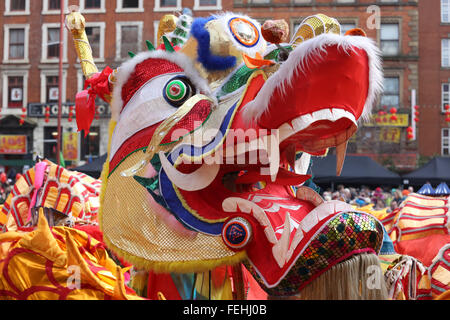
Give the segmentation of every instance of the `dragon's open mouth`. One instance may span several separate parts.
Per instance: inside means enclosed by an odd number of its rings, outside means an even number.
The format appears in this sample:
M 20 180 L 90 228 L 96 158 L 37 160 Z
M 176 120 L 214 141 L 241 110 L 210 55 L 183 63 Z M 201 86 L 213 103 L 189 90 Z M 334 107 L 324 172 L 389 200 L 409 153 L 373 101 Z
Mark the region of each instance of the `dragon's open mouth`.
M 337 175 L 341 171 L 345 157 L 347 142 L 356 131 L 359 118 L 368 112 L 366 108 L 377 94 L 380 69 L 373 61 L 376 54 L 373 44 L 363 37 L 358 40 L 332 35 L 322 35 L 294 50 L 275 75 L 251 90 L 255 97 L 219 107 L 223 110 L 222 123 L 213 138 L 201 143 L 191 142 L 182 142 L 167 153 L 159 152 L 158 156 L 162 167 L 158 177 L 159 189 L 151 195 L 168 209 L 163 221 L 170 221 L 174 233 L 184 228 L 190 231 L 189 236 L 196 232 L 214 236 L 221 236 L 226 246 L 233 251 L 246 251 L 250 262 L 269 288 L 277 285 L 289 271 L 297 260 L 332 219 L 341 214 L 353 211 L 350 205 L 340 202 L 326 202 L 313 190 L 301 185 L 311 177 L 306 174 L 310 155 L 325 155 L 328 148 L 336 147 L 337 153 Z M 303 66 L 312 53 L 316 54 L 315 61 L 308 61 L 308 69 Z M 256 119 L 250 127 L 244 127 L 246 118 Z M 271 248 L 271 254 L 261 255 L 267 248 Z

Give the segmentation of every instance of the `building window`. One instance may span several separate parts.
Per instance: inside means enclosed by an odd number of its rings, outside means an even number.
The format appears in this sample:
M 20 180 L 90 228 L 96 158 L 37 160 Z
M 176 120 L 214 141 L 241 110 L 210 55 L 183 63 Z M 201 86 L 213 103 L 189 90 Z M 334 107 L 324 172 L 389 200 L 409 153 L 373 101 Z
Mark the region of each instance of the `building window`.
M 25 29 L 10 29 L 9 32 L 9 59 L 13 60 L 17 59 L 21 60 L 25 58 Z
M 381 105 L 383 106 L 394 107 L 399 108 L 400 104 L 400 84 L 399 77 L 385 77 L 384 80 L 384 92 L 382 97 L 381 98 Z
M 29 15 L 30 13 L 30 0 L 6 0 L 4 1 L 5 5 L 5 10 L 4 15 Z
M 59 58 L 59 48 L 60 38 L 59 40 L 60 29 L 58 28 L 49 28 L 47 31 L 47 54 L 46 59 L 50 59 Z
M 99 23 L 86 23 L 85 29 L 89 42 L 91 46 L 93 57 L 95 61 L 104 60 L 104 54 L 105 32 L 105 22 Z
M 450 23 L 450 0 L 441 0 L 441 22 L 444 23 Z
M 58 102 L 59 98 L 59 85 L 58 76 L 46 76 L 46 102 L 50 103 L 54 103 Z
M 60 41 L 60 25 L 57 23 L 53 23 L 49 24 L 44 24 L 42 27 L 43 40 L 42 43 L 42 62 L 47 63 L 56 63 L 59 61 Z M 64 29 L 63 38 L 63 57 L 64 61 L 67 61 L 67 31 L 68 30 Z
M 8 79 L 8 108 L 21 108 L 23 105 L 23 87 L 24 77 L 22 76 L 9 76 Z
M 142 47 L 142 36 L 143 22 L 117 22 L 116 25 L 117 33 L 117 37 L 116 41 L 117 45 L 116 50 L 116 60 L 124 60 L 129 58 L 128 52 L 132 52 L 136 54 L 140 52 Z
M 80 9 L 81 13 L 104 13 L 106 12 L 105 7 L 105 0 L 80 0 Z
M 53 126 L 46 126 L 48 127 L 44 127 L 44 141 L 43 139 L 44 147 L 44 158 L 45 158 L 51 161 L 56 162 L 57 160 L 57 155 L 58 133 L 58 128 Z M 60 141 L 62 140 L 60 137 Z
M 441 49 L 442 67 L 449 68 L 450 66 L 450 39 L 442 39 L 441 44 Z
M 91 127 L 89 133 L 85 138 L 85 134 L 81 134 L 81 141 L 80 145 L 81 153 L 81 160 L 87 160 L 90 158 L 96 158 L 100 156 L 100 127 Z
M 446 83 L 442 84 L 441 103 L 441 110 L 442 112 L 446 112 L 447 111 L 445 108 L 446 105 L 450 105 L 450 85 L 449 83 Z
M 42 14 L 60 14 L 61 6 L 61 0 L 43 0 L 43 9 Z M 65 9 L 67 10 L 68 6 L 68 0 L 64 0 Z
M 271 3 L 271 0 L 248 0 L 248 3 L 251 4 L 267 4 Z M 302 3 L 302 0 L 295 0 L 292 2 L 297 3 Z M 310 2 L 309 0 L 308 2 Z
M 41 71 L 40 77 L 41 81 L 41 97 L 40 102 L 43 104 L 49 103 L 53 104 L 57 104 L 59 100 L 59 94 L 61 94 L 63 104 L 66 100 L 66 92 L 67 74 L 67 70 L 63 69 L 62 88 L 62 92 L 59 92 L 59 73 L 58 69 L 45 69 Z
M 336 0 L 337 3 L 355 3 L 355 0 Z
M 345 35 L 346 32 L 355 28 L 356 28 L 356 23 L 342 23 L 340 24 L 341 30 L 341 34 L 344 35 Z
M 219 0 L 195 0 L 193 10 L 201 11 L 202 10 L 220 10 L 222 9 L 221 2 L 223 1 Z
M 154 11 L 158 12 L 159 11 L 171 11 L 176 10 L 180 11 L 182 9 L 181 6 L 181 0 L 155 0 L 155 4 Z
M 444 128 L 442 129 L 441 138 L 441 155 L 444 156 L 450 156 L 450 128 Z
M 24 107 L 27 103 L 27 89 L 28 75 L 28 71 L 15 71 L 7 70 L 2 73 L 2 78 L 3 86 L 1 90 L 6 93 L 3 95 L 3 99 L 0 103 L 9 108 L 15 109 Z
M 116 12 L 144 12 L 143 2 L 145 2 L 142 0 L 117 0 L 117 5 Z
M 399 42 L 399 23 L 382 23 L 380 33 L 380 45 L 383 55 L 388 56 L 395 56 L 400 53 Z
M 3 63 L 28 63 L 28 43 L 29 25 L 8 25 L 4 24 L 4 56 Z

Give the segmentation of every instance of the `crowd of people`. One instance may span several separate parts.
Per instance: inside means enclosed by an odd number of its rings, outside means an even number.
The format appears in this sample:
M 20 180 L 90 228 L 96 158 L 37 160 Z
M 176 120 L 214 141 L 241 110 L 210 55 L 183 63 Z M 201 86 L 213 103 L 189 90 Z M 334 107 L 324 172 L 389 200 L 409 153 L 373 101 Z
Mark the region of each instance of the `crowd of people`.
M 356 206 L 361 207 L 373 204 L 373 210 L 382 210 L 386 208 L 388 212 L 391 212 L 397 208 L 406 198 L 410 193 L 414 192 L 413 187 L 403 188 L 395 188 L 389 189 L 378 187 L 373 190 L 366 186 L 363 186 L 359 188 L 350 187 L 346 187 L 343 185 L 339 185 L 336 191 L 329 189 L 323 192 L 322 196 L 326 201 L 335 200 L 340 200 Z
M 0 205 L 2 205 L 6 200 L 13 187 L 16 182 L 21 176 L 21 174 L 16 172 L 15 170 L 11 170 L 7 173 L 3 172 L 5 171 L 0 171 Z

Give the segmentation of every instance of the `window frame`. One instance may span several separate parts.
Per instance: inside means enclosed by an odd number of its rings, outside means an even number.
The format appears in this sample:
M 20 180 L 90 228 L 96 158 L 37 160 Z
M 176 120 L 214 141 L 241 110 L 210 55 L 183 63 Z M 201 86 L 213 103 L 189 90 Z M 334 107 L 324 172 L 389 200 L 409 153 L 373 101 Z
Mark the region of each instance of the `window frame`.
M 450 82 L 448 83 L 442 83 L 441 86 L 441 111 L 442 113 L 446 113 L 445 106 L 446 104 L 450 106 Z M 448 90 L 446 93 L 444 90 L 444 86 L 446 85 L 448 86 Z M 447 99 L 444 98 L 444 95 L 447 94 Z
M 222 0 L 216 0 L 216 6 L 204 6 L 200 5 L 200 0 L 194 0 L 194 5 L 193 10 L 195 11 L 199 11 L 218 10 L 222 10 Z
M 100 57 L 94 57 L 94 62 L 105 62 L 105 37 L 106 23 L 104 22 L 86 22 L 85 28 L 94 27 L 99 27 L 100 29 Z M 78 63 L 79 62 L 79 58 L 77 58 Z
M 397 78 L 398 80 L 398 106 L 392 106 L 394 105 L 387 106 L 389 107 L 402 108 L 402 78 L 400 74 L 390 74 L 388 73 L 384 75 L 384 78 Z M 383 94 L 380 98 L 379 107 L 380 110 L 384 104 L 382 102 L 382 98 L 386 92 L 385 90 Z M 388 92 L 388 95 L 394 95 L 390 92 Z
M 144 12 L 144 0 L 138 0 L 139 2 L 139 7 L 137 8 L 123 8 L 123 1 L 125 0 L 116 0 L 116 8 L 115 12 L 118 13 L 137 13 Z
M 441 131 L 441 156 L 448 157 L 450 156 L 450 128 L 442 128 Z M 447 146 L 444 146 L 444 140 L 447 140 Z M 447 131 L 447 137 L 444 137 L 444 132 Z M 444 149 L 447 149 L 447 154 L 445 155 L 444 153 Z
M 49 10 L 49 0 L 43 0 L 42 12 L 40 13 L 43 15 L 59 15 L 60 13 L 60 9 L 58 10 Z M 67 14 L 69 12 L 68 9 L 68 0 L 64 0 L 64 10 Z
M 29 63 L 29 36 L 30 24 L 4 24 L 4 43 L 3 62 L 4 64 L 13 63 Z M 10 59 L 9 55 L 10 33 L 10 29 L 24 29 L 24 59 Z
M 92 9 L 86 9 L 86 0 L 80 0 L 80 6 L 79 4 L 80 12 L 83 14 L 102 13 L 106 13 L 105 2 L 105 0 L 100 0 L 100 8 Z
M 144 24 L 143 21 L 120 21 L 116 22 L 116 48 L 115 61 L 119 62 L 127 60 L 127 57 L 121 57 L 120 52 L 121 54 L 122 40 L 122 27 L 125 26 L 137 26 L 138 28 L 138 49 L 139 47 L 141 51 L 142 50 L 143 40 L 143 28 Z M 139 52 L 135 52 L 136 54 Z
M 21 113 L 21 108 L 8 108 L 8 98 L 9 100 L 8 94 L 9 94 L 8 85 L 9 85 L 8 80 L 9 77 L 23 77 L 23 91 L 22 108 L 28 106 L 28 88 L 29 70 L 2 70 L 2 91 L 7 93 L 2 95 L 2 103 L 5 110 L 9 110 L 13 113 Z
M 181 0 L 177 0 L 177 5 L 174 7 L 161 7 L 160 0 L 155 0 L 154 3 L 154 12 L 164 12 L 181 11 L 182 9 L 182 2 Z
M 4 16 L 13 16 L 26 15 L 30 15 L 30 0 L 25 0 L 25 10 L 23 11 L 11 11 L 11 0 L 5 0 L 5 7 Z
M 59 57 L 57 58 L 48 58 L 48 29 L 53 29 L 60 28 L 60 24 L 58 23 L 44 23 L 42 26 L 42 46 L 41 63 L 58 63 L 59 61 Z M 68 48 L 67 43 L 68 37 L 67 28 L 64 28 L 63 37 L 63 62 L 66 63 L 68 62 Z
M 402 33 L 402 26 L 401 21 L 397 20 L 388 20 L 386 21 L 381 21 L 380 26 L 380 28 L 378 32 L 378 41 L 380 49 L 381 51 L 382 49 L 382 41 L 396 41 L 398 44 L 398 50 L 396 54 L 392 55 L 386 55 L 383 51 L 382 53 L 383 57 L 387 58 L 392 57 L 394 57 L 402 55 L 402 37 L 401 39 Z M 382 40 L 381 38 L 381 34 L 382 26 L 385 25 L 397 25 L 398 27 L 398 39 L 396 40 Z
M 57 69 L 43 69 L 45 70 L 41 70 L 40 77 L 40 102 L 43 104 L 47 104 L 47 94 L 46 77 L 49 76 L 59 76 L 59 70 Z M 60 91 L 59 93 L 62 97 L 62 102 L 64 103 L 66 102 L 67 86 L 67 70 L 63 70 L 62 84 L 63 88 L 62 89 L 62 94 Z

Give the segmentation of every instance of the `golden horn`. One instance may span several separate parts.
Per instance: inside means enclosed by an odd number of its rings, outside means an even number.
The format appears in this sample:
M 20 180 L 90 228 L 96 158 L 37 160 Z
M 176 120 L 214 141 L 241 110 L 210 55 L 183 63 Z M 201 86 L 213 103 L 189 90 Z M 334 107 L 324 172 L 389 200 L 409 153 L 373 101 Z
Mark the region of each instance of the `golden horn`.
M 163 16 L 160 20 L 158 28 L 157 38 L 157 42 L 156 46 L 158 46 L 162 44 L 163 40 L 162 41 L 162 36 L 166 35 L 171 32 L 174 31 L 177 25 L 178 18 L 174 15 L 172 14 L 168 14 Z
M 85 18 L 80 14 L 78 6 L 73 5 L 69 7 L 70 13 L 66 18 L 66 24 L 69 30 L 71 31 L 74 41 L 75 48 L 80 62 L 83 73 L 86 78 L 90 78 L 94 74 L 99 72 L 97 67 L 94 62 L 93 58 L 92 51 L 85 29 Z

